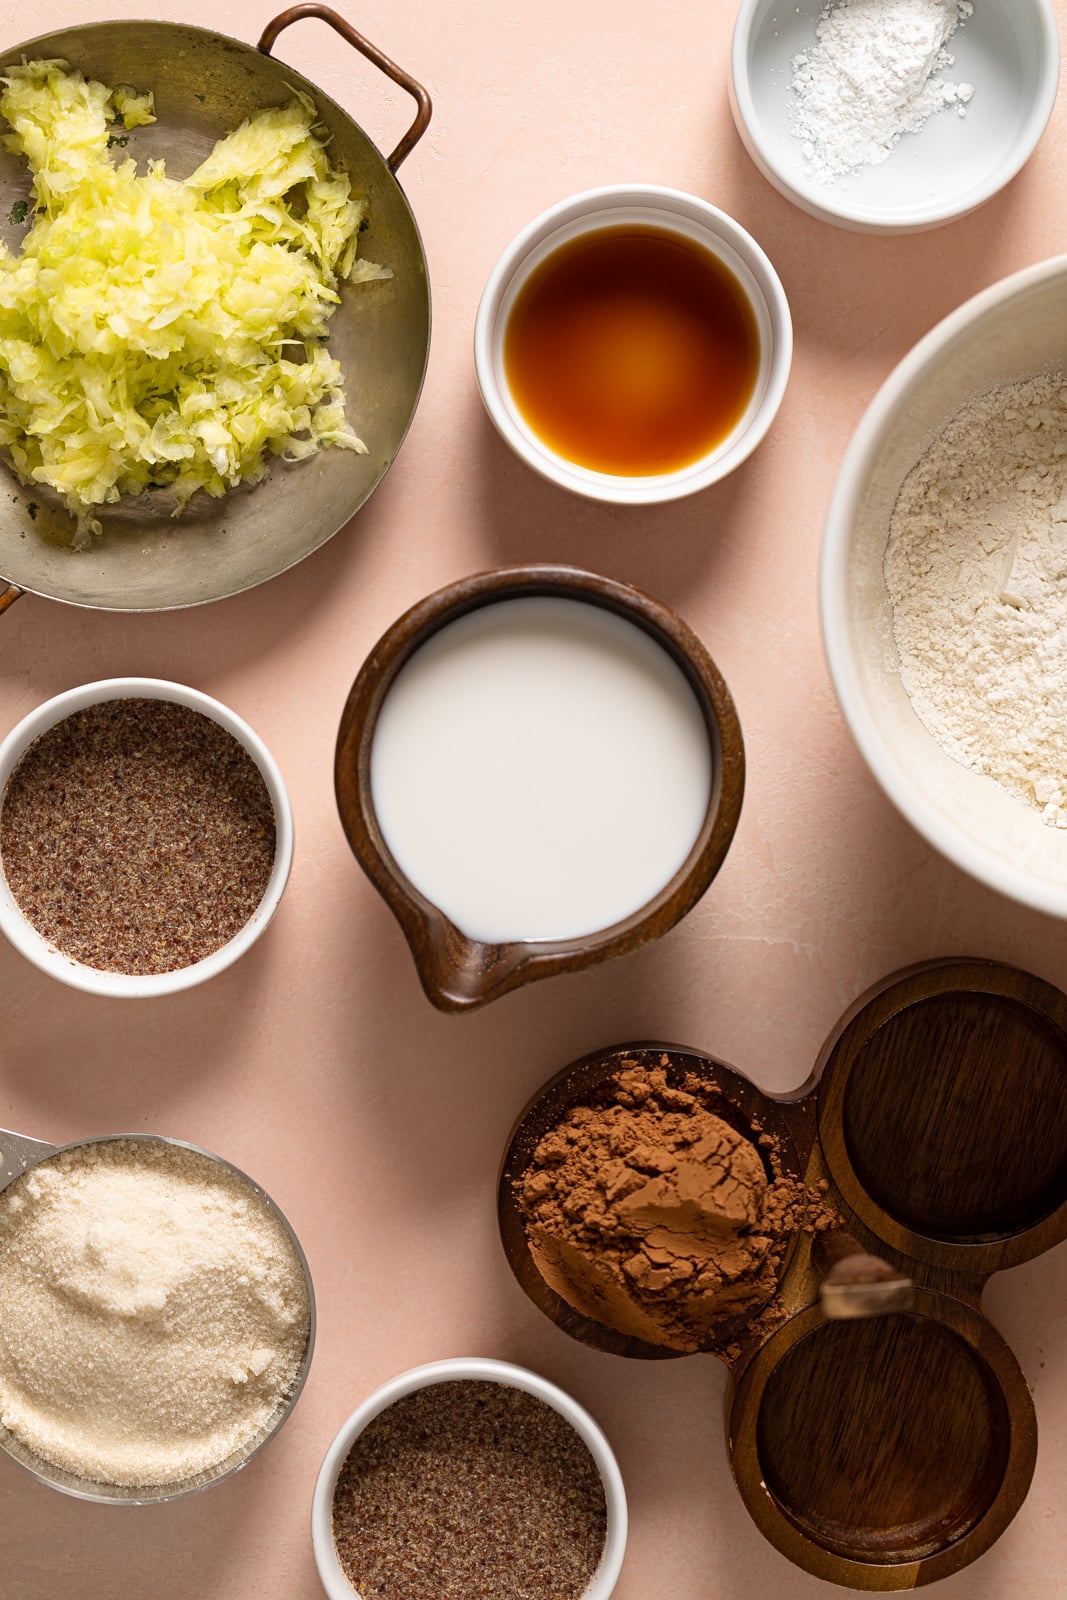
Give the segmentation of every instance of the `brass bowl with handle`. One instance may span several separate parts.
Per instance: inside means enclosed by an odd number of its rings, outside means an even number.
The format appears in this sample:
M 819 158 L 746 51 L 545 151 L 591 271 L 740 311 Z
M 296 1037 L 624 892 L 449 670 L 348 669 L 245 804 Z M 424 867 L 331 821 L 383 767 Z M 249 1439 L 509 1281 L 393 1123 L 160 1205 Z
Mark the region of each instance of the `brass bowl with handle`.
M 368 199 L 368 226 L 360 241 L 361 254 L 393 269 L 392 279 L 345 288 L 331 323 L 329 349 L 343 364 L 349 415 L 369 454 L 327 449 L 301 464 L 275 461 L 265 482 L 212 499 L 200 492 L 176 520 L 172 500 L 152 491 L 100 511 L 102 532 L 84 552 L 71 549 L 74 522 L 51 491 L 20 485 L 9 465 L 0 469 L 0 611 L 25 591 L 80 606 L 117 611 L 163 611 L 214 601 L 242 592 L 287 570 L 323 545 L 360 509 L 392 463 L 405 437 L 420 395 L 429 348 L 430 300 L 424 246 L 395 172 L 428 126 L 432 108 L 426 90 L 327 6 L 302 3 L 272 19 L 255 47 L 202 28 L 167 22 L 140 20 L 88 24 L 39 37 L 2 52 L 0 70 L 17 60 L 58 59 L 111 86 L 126 83 L 154 93 L 157 123 L 131 131 L 126 153 L 139 161 L 165 158 L 169 176 L 180 179 L 193 172 L 219 139 L 256 111 L 288 102 L 296 88 L 310 96 L 329 135 L 331 160 L 350 174 L 354 192 Z M 388 158 L 342 108 L 270 53 L 282 31 L 303 18 L 323 21 L 414 98 L 417 109 L 413 123 Z M 16 252 L 25 230 L 12 219 L 30 192 L 30 174 L 22 156 L 0 150 L 0 236 Z

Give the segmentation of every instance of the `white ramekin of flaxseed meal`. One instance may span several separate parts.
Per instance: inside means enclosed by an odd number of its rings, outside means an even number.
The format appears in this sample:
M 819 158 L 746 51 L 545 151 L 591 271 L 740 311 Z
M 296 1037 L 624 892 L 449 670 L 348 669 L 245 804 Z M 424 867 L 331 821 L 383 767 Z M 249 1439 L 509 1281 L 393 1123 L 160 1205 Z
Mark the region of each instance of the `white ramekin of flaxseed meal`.
M 0 745 L 0 930 L 35 966 L 69 985 L 109 997 L 151 997 L 175 992 L 214 977 L 245 952 L 269 923 L 286 884 L 292 857 L 292 814 L 281 772 L 259 737 L 226 706 L 192 688 L 162 680 L 129 677 L 93 682 L 52 698 L 22 720 Z
M 405 1600 L 467 1600 L 473 1593 L 502 1598 L 521 1594 L 529 1600 L 610 1600 L 621 1570 L 627 1537 L 627 1506 L 622 1477 L 608 1441 L 594 1419 L 563 1390 L 530 1370 L 490 1358 L 440 1360 L 402 1373 L 371 1394 L 342 1425 L 327 1452 L 317 1480 L 312 1507 L 312 1541 L 320 1582 L 329 1600 L 370 1600 L 373 1596 L 403 1594 Z

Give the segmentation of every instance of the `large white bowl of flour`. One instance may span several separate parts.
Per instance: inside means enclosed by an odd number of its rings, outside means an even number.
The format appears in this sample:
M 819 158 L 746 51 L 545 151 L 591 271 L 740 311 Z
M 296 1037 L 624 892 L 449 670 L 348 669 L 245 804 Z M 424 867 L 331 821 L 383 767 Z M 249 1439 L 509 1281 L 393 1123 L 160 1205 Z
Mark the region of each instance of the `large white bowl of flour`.
M 1022 903 L 1067 918 L 1067 255 L 1016 273 L 964 304 L 924 338 L 889 377 L 865 414 L 847 451 L 828 512 L 821 562 L 821 610 L 825 650 L 841 708 L 864 757 L 890 799 L 929 842 L 967 872 Z

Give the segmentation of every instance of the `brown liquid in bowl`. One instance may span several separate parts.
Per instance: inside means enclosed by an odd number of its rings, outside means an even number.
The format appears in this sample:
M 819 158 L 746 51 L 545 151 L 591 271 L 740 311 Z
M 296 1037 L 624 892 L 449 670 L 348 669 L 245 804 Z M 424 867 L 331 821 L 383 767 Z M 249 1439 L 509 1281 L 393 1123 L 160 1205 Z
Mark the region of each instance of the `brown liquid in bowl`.
M 535 269 L 520 292 L 508 320 L 504 343 L 504 369 L 513 401 L 533 433 L 556 454 L 587 469 L 620 476 L 649 476 L 674 472 L 704 457 L 730 435 L 749 405 L 759 368 L 760 348 L 754 312 L 738 279 L 711 251 L 678 234 L 647 227 L 617 227 L 583 236 L 560 247 Z

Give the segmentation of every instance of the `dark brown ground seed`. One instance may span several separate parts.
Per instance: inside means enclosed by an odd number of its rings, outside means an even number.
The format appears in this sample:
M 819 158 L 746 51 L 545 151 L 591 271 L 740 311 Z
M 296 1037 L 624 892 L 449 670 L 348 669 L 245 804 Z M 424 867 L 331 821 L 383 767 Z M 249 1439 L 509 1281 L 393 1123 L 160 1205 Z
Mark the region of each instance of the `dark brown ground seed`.
M 7 783 L 0 812 L 0 857 L 11 893 L 28 921 L 57 949 L 92 968 L 141 975 L 172 971 L 199 961 L 229 941 L 245 925 L 261 900 L 273 867 L 276 821 L 264 780 L 246 749 L 219 724 L 189 707 L 160 699 L 130 698 L 103 702 L 70 715 L 40 736 L 23 755 Z
M 333 1499 L 333 1532 L 340 1565 L 364 1600 L 580 1600 L 599 1566 L 607 1530 L 603 1485 L 591 1454 L 574 1429 L 551 1406 L 522 1390 L 489 1381 L 458 1380 L 429 1385 L 395 1402 L 365 1428 L 343 1464 Z

